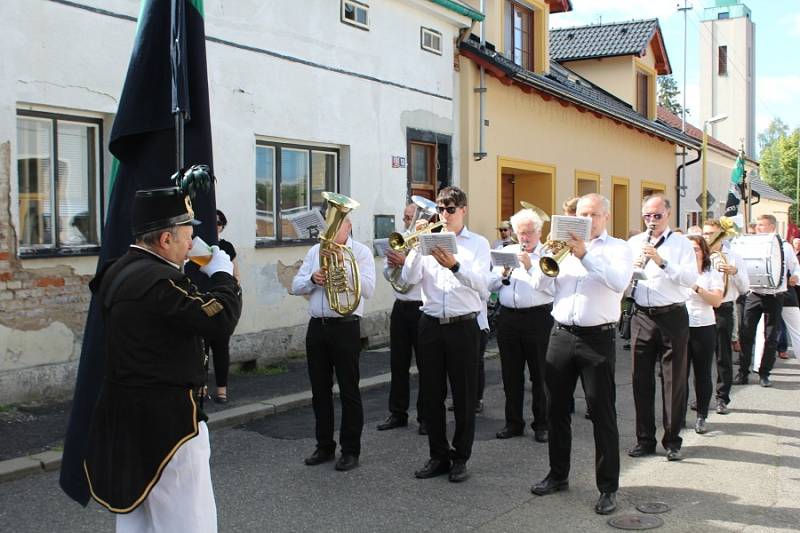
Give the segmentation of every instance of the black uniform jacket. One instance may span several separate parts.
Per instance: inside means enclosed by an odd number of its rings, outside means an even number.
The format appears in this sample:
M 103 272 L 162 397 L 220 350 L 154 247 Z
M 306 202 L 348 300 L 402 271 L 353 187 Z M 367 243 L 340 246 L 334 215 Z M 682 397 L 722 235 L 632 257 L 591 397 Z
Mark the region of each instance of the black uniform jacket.
M 228 337 L 233 333 L 241 312 L 241 291 L 233 277 L 221 271 L 210 277 L 210 291 L 201 293 L 184 274 L 158 256 L 137 248 L 131 248 L 126 255 L 102 269 L 90 285 L 103 306 L 106 336 L 106 370 L 104 383 L 93 414 L 84 466 L 92 495 L 101 505 L 116 513 L 129 513 L 145 500 L 171 458 L 181 445 L 198 434 L 198 421 L 207 419 L 195 402 L 195 394 L 205 381 L 204 355 L 200 338 Z

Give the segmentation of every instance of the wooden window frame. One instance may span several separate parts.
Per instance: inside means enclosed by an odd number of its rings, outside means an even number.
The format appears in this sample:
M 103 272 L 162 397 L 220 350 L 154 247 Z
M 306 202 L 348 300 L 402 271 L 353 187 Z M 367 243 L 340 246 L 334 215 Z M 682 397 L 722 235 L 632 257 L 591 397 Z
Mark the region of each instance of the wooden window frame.
M 271 148 L 273 152 L 273 214 L 274 236 L 255 236 L 255 248 L 306 245 L 317 242 L 316 238 L 298 238 L 284 237 L 282 228 L 281 189 L 282 178 L 281 174 L 282 150 L 306 151 L 308 166 L 308 174 L 306 178 L 306 208 L 320 207 L 324 211 L 324 203 L 320 206 L 314 205 L 312 197 L 312 178 L 314 171 L 314 153 L 331 154 L 335 156 L 335 175 L 330 179 L 330 183 L 326 182 L 326 190 L 340 192 L 341 172 L 341 150 L 335 147 L 324 145 L 301 144 L 297 143 L 258 139 L 255 146 Z
M 718 47 L 718 76 L 728 76 L 728 60 L 727 45 L 722 45 Z
M 98 243 L 76 245 L 62 244 L 59 240 L 59 205 L 57 192 L 58 165 L 51 165 L 50 183 L 53 224 L 53 245 L 23 245 L 17 236 L 19 258 L 37 258 L 71 256 L 91 256 L 99 254 L 103 236 L 105 213 L 104 142 L 103 120 L 96 116 L 92 116 L 25 109 L 17 109 L 16 118 L 28 118 L 51 121 L 51 160 L 58 160 L 58 122 L 76 123 L 90 125 L 96 128 L 95 150 L 96 156 L 93 165 L 95 174 L 93 187 L 95 197 L 92 202 L 94 211 Z M 13 155 L 15 164 L 18 165 L 19 153 Z M 22 216 L 20 212 L 19 229 L 21 232 Z M 15 201 L 19 202 L 19 190 Z
M 370 15 L 369 10 L 370 8 L 368 4 L 354 0 L 341 0 L 341 5 L 340 16 L 341 22 L 369 32 Z M 355 10 L 363 10 L 366 15 L 366 23 L 361 23 L 353 19 L 346 18 L 346 6 L 351 6 Z
M 635 110 L 650 120 L 655 120 L 657 111 L 656 84 L 656 79 L 657 73 L 655 69 L 638 60 L 635 60 L 634 71 L 634 88 Z M 639 80 L 641 75 L 645 76 L 647 80 L 647 110 L 642 110 L 639 100 L 640 92 Z
M 431 191 L 435 198 L 436 193 L 437 173 L 436 164 L 437 158 L 436 149 L 436 145 L 433 143 L 415 140 L 408 140 L 408 180 L 410 185 L 410 189 L 421 189 Z M 412 176 L 414 165 L 414 152 L 412 148 L 414 145 L 425 146 L 429 151 L 427 174 L 430 178 L 429 182 L 425 184 L 413 181 Z
M 542 74 L 549 72 L 549 62 L 548 58 L 549 42 L 548 20 L 549 14 L 549 6 L 545 0 L 504 0 L 502 4 L 502 12 L 501 33 L 505 56 L 516 63 L 514 56 L 513 38 L 514 34 L 513 19 L 513 7 L 517 6 L 531 13 L 530 65 L 522 67 L 530 71 Z

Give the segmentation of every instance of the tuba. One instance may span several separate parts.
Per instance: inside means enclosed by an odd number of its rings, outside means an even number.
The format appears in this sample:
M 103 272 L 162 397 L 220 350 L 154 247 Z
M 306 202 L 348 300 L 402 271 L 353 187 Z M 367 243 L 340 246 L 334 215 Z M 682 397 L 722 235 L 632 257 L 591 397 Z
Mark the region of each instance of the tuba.
M 425 227 L 419 230 L 405 233 L 394 232 L 389 235 L 388 239 L 388 243 L 391 249 L 396 252 L 406 254 L 416 245 L 420 235 L 424 233 L 429 233 L 435 229 L 443 226 L 444 222 L 441 221 L 436 223 L 429 222 Z M 412 202 L 416 205 L 416 211 L 409 228 L 415 228 L 417 221 L 425 217 L 430 221 L 436 214 L 436 204 L 432 201 L 424 197 L 415 195 L 411 197 Z M 400 276 L 403 268 L 387 266 L 384 270 L 384 277 L 396 292 L 403 294 L 407 293 L 413 286 L 400 281 Z
M 712 248 L 722 241 L 736 237 L 740 234 L 739 229 L 731 218 L 722 216 L 719 220 L 721 229 L 713 235 L 709 236 L 706 240 L 708 247 Z M 712 268 L 718 272 L 721 265 L 728 264 L 724 253 L 720 247 L 720 251 L 712 252 L 710 257 Z M 727 294 L 729 283 L 729 275 L 725 272 L 724 280 L 723 296 Z
M 357 261 L 352 251 L 346 246 L 335 242 L 336 236 L 345 218 L 349 212 L 358 207 L 359 203 L 344 195 L 326 191 L 321 194 L 328 204 L 326 212 L 326 230 L 320 237 L 320 268 L 325 272 L 326 278 L 325 289 L 329 305 L 332 310 L 342 315 L 348 315 L 354 312 L 360 303 L 361 296 L 360 275 Z

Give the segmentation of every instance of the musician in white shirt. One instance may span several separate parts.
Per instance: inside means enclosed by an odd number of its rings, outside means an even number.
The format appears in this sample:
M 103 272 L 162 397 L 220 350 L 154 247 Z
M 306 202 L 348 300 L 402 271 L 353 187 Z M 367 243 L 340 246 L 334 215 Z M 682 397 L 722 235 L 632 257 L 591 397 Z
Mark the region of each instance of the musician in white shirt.
M 752 362 L 756 331 L 756 327 L 763 313 L 765 338 L 761 361 L 758 370 L 760 386 L 771 387 L 770 375 L 776 358 L 778 315 L 782 316 L 792 340 L 793 346 L 800 345 L 800 310 L 790 305 L 784 308 L 783 301 L 787 288 L 793 288 L 798 282 L 800 270 L 797 259 L 791 246 L 781 239 L 785 265 L 781 285 L 776 289 L 756 288 L 749 292 L 745 301 L 740 336 L 741 352 L 738 375 L 734 378 L 734 384 L 747 384 L 749 368 Z M 777 223 L 774 215 L 762 214 L 757 218 L 756 229 L 757 234 L 771 234 L 775 233 Z
M 495 265 L 490 278 L 489 289 L 497 293 L 501 307 L 497 323 L 497 341 L 500 353 L 503 385 L 506 398 L 505 407 L 505 425 L 496 435 L 500 440 L 524 434 L 525 420 L 523 415 L 525 370 L 527 364 L 532 384 L 532 427 L 536 442 L 548 441 L 547 398 L 544 377 L 547 348 L 553 321 L 552 314 L 552 288 L 537 290 L 533 288 L 531 272 L 538 271 L 542 245 L 540 241 L 542 225 L 542 219 L 532 209 L 522 209 L 511 217 L 511 224 L 520 243 L 504 247 L 502 251 L 517 254 L 521 266 L 513 269 Z
M 592 422 L 594 426 L 596 484 L 601 494 L 595 507 L 597 514 L 608 514 L 616 510 L 616 494 L 619 483 L 619 439 L 615 403 L 615 347 L 616 327 L 622 295 L 630 281 L 633 269 L 633 254 L 625 241 L 609 236 L 605 228 L 610 216 L 608 200 L 599 194 L 588 194 L 579 199 L 576 215 L 591 217 L 591 241 L 585 242 L 575 235 L 567 243 L 573 253 L 561 261 L 557 278 L 547 277 L 539 271 L 534 273 L 534 286 L 539 289 L 553 288 L 554 293 L 553 316 L 555 320 L 547 352 L 545 377 L 549 396 L 549 456 L 550 470 L 546 478 L 531 488 L 532 493 L 542 496 L 567 489 L 570 466 L 571 440 L 570 404 L 578 377 L 582 376 Z
M 749 278 L 742 257 L 727 246 L 725 239 L 718 239 L 710 248 L 711 254 L 720 253 L 725 258 L 725 262 L 718 262 L 718 271 L 728 278 L 727 290 L 723 296 L 722 303 L 714 309 L 716 329 L 716 362 L 717 368 L 716 413 L 725 415 L 729 413 L 730 393 L 733 377 L 732 344 L 736 323 L 735 303 L 740 294 L 746 294 L 749 289 Z M 722 230 L 721 223 L 715 219 L 710 219 L 705 221 L 703 228 L 703 235 L 707 242 L 715 238 Z
M 670 202 L 664 195 L 656 194 L 643 199 L 642 218 L 653 230 L 632 237 L 628 242 L 636 258 L 636 267 L 643 268 L 647 278 L 637 281 L 633 291 L 636 309 L 631 321 L 631 343 L 633 358 L 633 388 L 636 413 L 636 428 L 637 444 L 627 452 L 632 458 L 655 454 L 656 445 L 655 410 L 655 369 L 657 361 L 661 361 L 664 434 L 661 443 L 667 451 L 667 460 L 680 461 L 682 440 L 679 435 L 684 423 L 687 404 L 687 354 L 689 323 L 685 301 L 698 276 L 694 249 L 687 238 L 674 232 L 669 228 Z
M 417 478 L 428 478 L 448 473 L 450 482 L 461 482 L 468 478 L 466 463 L 470 459 L 474 439 L 478 378 L 478 356 L 480 340 L 480 330 L 477 319 L 488 297 L 488 280 L 490 265 L 489 243 L 485 238 L 468 230 L 464 224 L 467 207 L 467 195 L 457 187 L 445 187 L 437 195 L 437 210 L 445 225 L 445 230 L 456 234 L 457 250 L 455 255 L 437 246 L 429 256 L 422 256 L 416 249 L 410 252 L 404 265 L 402 275 L 407 283 L 420 284 L 423 314 L 419 327 L 419 360 L 423 365 L 421 384 L 423 395 L 424 416 L 429 438 L 430 458 L 423 468 L 414 472 Z M 446 435 L 445 384 L 448 378 L 452 389 L 456 426 L 451 448 Z

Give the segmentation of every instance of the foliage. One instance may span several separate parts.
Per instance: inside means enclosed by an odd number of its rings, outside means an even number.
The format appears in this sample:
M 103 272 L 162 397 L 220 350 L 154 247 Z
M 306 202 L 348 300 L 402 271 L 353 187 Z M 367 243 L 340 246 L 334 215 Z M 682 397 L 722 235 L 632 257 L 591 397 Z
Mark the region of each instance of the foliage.
M 676 115 L 681 116 L 683 108 L 678 101 L 681 92 L 678 88 L 677 82 L 671 74 L 657 77 L 658 85 L 658 96 L 657 94 L 658 105 L 665 107 L 671 112 Z M 685 113 L 689 113 L 688 107 Z
M 791 132 L 788 126 L 779 119 L 774 119 L 767 129 L 758 136 L 762 147 L 760 157 L 760 173 L 763 180 L 777 190 L 793 199 L 797 199 L 798 159 L 798 152 L 800 148 L 800 127 Z M 795 203 L 790 210 L 790 214 L 796 222 L 798 219 L 797 207 Z

